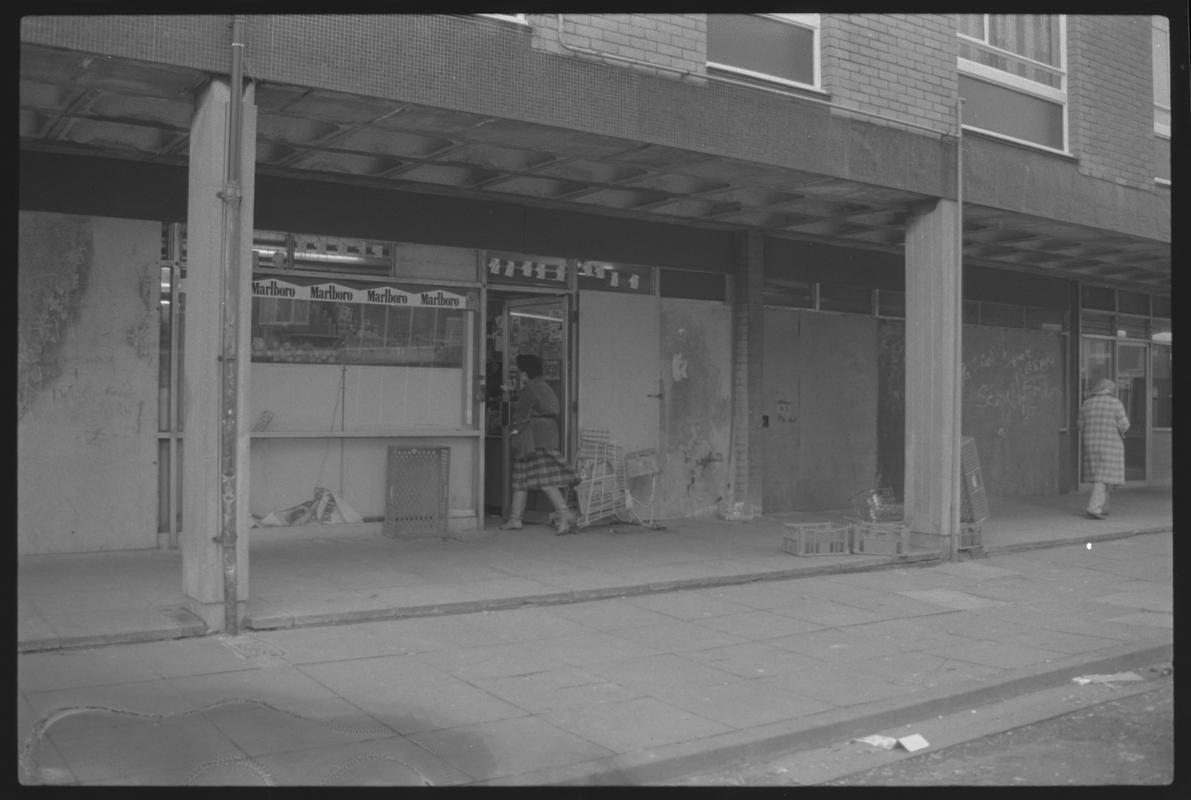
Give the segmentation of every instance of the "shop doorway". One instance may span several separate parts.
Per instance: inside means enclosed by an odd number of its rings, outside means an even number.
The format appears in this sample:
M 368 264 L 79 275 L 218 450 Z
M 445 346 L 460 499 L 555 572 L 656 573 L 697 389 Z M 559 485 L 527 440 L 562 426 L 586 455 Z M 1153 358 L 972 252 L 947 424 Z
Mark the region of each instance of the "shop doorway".
M 516 361 L 517 355 L 532 354 L 541 358 L 544 378 L 559 399 L 560 414 L 558 418 L 560 449 L 568 460 L 573 459 L 574 419 L 574 370 L 571 296 L 566 294 L 533 294 L 490 290 L 488 297 L 485 390 L 485 487 L 484 502 L 486 514 L 507 517 L 511 496 L 511 469 L 512 457 L 508 431 L 513 406 L 519 390 Z M 545 523 L 553 509 L 548 499 L 538 491 L 529 494 L 524 517 L 527 523 Z

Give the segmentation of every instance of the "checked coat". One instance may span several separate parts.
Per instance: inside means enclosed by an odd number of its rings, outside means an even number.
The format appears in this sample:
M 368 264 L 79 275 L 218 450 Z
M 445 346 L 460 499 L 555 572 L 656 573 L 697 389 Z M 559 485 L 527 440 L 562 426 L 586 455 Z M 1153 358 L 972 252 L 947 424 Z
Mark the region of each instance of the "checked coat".
M 1123 436 L 1130 426 L 1124 407 L 1116 397 L 1108 394 L 1091 395 L 1082 405 L 1079 411 L 1078 422 L 1082 437 L 1082 462 L 1085 481 L 1121 486 L 1124 482 L 1124 451 Z

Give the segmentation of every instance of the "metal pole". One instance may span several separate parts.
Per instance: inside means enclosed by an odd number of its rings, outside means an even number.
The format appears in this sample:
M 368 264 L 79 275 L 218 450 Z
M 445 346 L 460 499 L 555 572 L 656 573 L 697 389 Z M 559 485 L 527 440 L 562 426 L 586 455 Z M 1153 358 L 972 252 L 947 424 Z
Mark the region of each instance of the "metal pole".
M 954 308 L 957 316 L 954 364 L 953 465 L 954 474 L 952 489 L 951 527 L 949 557 L 954 563 L 958 558 L 958 540 L 961 531 L 962 479 L 961 453 L 962 449 L 962 389 L 963 367 L 962 351 L 963 309 L 963 243 L 962 238 L 963 216 L 963 194 L 962 117 L 963 97 L 957 99 L 956 173 L 957 207 L 955 246 L 956 275 Z
M 224 203 L 221 328 L 221 400 L 220 475 L 221 524 L 219 536 L 214 539 L 220 544 L 223 578 L 225 613 L 225 632 L 230 635 L 238 634 L 237 492 L 239 484 L 237 471 L 238 449 L 238 400 L 240 257 L 241 161 L 243 14 L 233 17 L 231 49 L 231 73 L 228 124 L 228 145 L 224 187 L 220 195 Z

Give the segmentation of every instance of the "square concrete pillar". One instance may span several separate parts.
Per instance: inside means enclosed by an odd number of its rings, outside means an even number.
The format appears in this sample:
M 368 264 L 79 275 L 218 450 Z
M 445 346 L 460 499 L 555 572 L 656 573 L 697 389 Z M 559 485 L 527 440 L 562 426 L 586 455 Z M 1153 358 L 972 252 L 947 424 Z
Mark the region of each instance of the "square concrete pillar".
M 958 206 L 953 200 L 939 200 L 913 214 L 907 221 L 905 246 L 906 323 L 905 328 L 905 518 L 914 533 L 946 536 L 953 535 L 953 508 L 960 477 L 956 452 L 958 387 L 961 376 L 958 355 L 961 351 L 962 307 L 959 296 L 961 266 L 957 258 Z
M 191 126 L 187 231 L 184 379 L 182 387 L 185 438 L 183 451 L 182 530 L 179 539 L 183 565 L 183 587 L 188 607 L 214 631 L 225 630 L 224 561 L 220 545 L 215 541 L 221 530 L 221 354 L 224 263 L 228 238 L 234 234 L 225 219 L 224 187 L 229 144 L 228 113 L 231 94 L 227 80 L 213 80 L 199 96 Z M 237 531 L 236 558 L 237 620 L 243 620 L 248 598 L 248 489 L 250 430 L 248 396 L 250 357 L 251 281 L 256 116 L 252 86 L 244 91 L 241 146 L 241 199 L 236 247 L 240 255 L 237 346 L 238 401 L 237 406 L 236 489 Z
M 746 511 L 761 513 L 763 504 L 762 449 L 750 447 L 763 433 L 760 427 L 763 404 L 764 322 L 763 293 L 764 265 L 763 239 L 759 231 L 739 233 L 736 243 L 736 257 L 733 302 L 733 400 L 732 419 L 733 501 L 746 504 Z

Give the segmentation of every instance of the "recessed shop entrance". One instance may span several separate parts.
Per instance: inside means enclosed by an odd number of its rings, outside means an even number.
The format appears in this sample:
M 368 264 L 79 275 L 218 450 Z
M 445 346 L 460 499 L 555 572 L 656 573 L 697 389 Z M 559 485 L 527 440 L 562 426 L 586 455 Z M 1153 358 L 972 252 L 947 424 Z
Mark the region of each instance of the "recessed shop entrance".
M 546 293 L 499 289 L 489 289 L 486 309 L 485 430 L 484 448 L 485 468 L 484 504 L 486 514 L 507 516 L 511 493 L 511 451 L 508 432 L 512 408 L 520 388 L 516 361 L 517 355 L 532 354 L 541 358 L 544 378 L 559 399 L 560 414 L 558 419 L 560 448 L 568 459 L 573 457 L 572 446 L 574 423 L 574 340 L 571 309 L 572 299 L 570 293 Z M 535 490 L 528 498 L 525 519 L 529 522 L 544 522 L 552 509 L 548 500 Z

